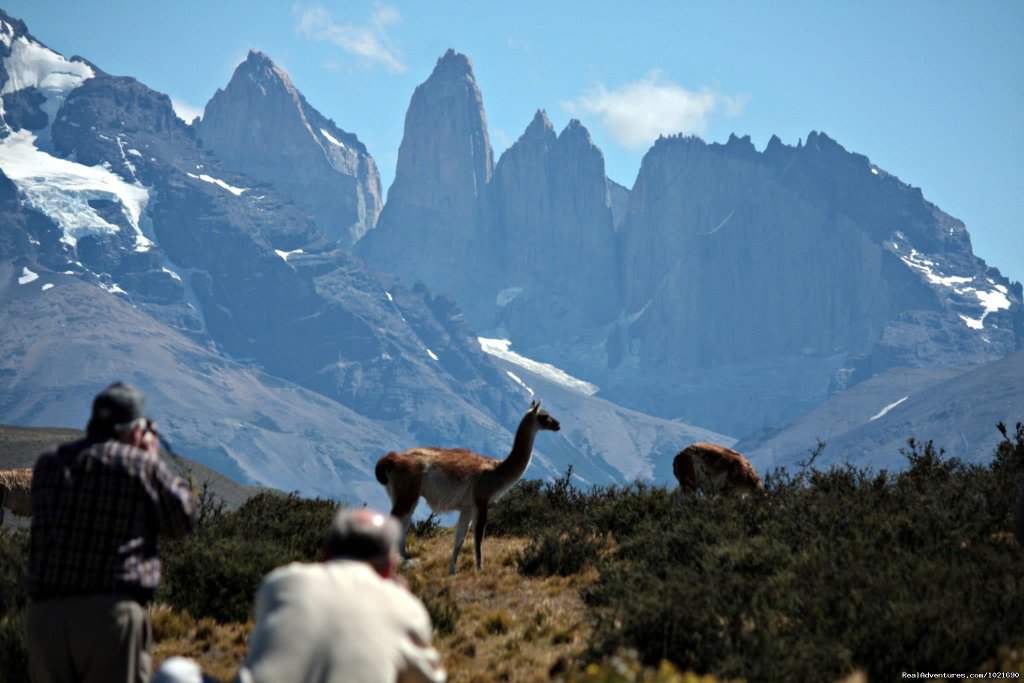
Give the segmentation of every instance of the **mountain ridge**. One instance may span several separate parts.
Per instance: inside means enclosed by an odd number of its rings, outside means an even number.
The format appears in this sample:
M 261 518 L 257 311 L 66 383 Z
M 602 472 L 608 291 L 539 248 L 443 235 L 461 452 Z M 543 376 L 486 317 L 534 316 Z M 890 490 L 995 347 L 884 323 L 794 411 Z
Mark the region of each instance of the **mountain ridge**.
M 49 66 L 71 63 L 2 23 L 0 138 L 0 273 L 5 293 L 18 293 L 57 315 L 54 335 L 82 326 L 86 309 L 109 316 L 111 344 L 92 334 L 96 365 L 116 370 L 119 356 L 155 355 L 154 338 L 174 339 L 169 368 L 150 368 L 168 388 L 162 404 L 205 456 L 246 481 L 294 483 L 308 493 L 329 481 L 368 500 L 382 495 L 365 468 L 382 450 L 431 443 L 503 454 L 530 394 L 515 369 L 480 349 L 479 336 L 503 338 L 520 354 L 555 365 L 599 388 L 595 398 L 570 394 L 556 401 L 588 418 L 559 437 L 540 444 L 531 476 L 558 476 L 569 463 L 593 481 L 667 477 L 663 461 L 689 437 L 731 440 L 786 421 L 893 368 L 941 369 L 994 361 L 1017 349 L 1024 334 L 1020 287 L 973 255 L 966 227 L 925 200 L 922 193 L 815 130 L 794 148 L 774 138 L 759 153 L 746 135 L 718 144 L 675 135 L 655 142 L 630 190 L 607 180 L 601 151 L 576 119 L 557 134 L 539 109 L 515 144 L 494 163 L 481 95 L 469 58 L 449 49 L 412 96 L 395 182 L 375 224 L 347 251 L 345 237 L 327 233 L 315 206 L 272 174 L 259 179 L 217 145 L 213 119 L 232 83 L 211 99 L 209 120 L 187 125 L 175 116 L 170 99 L 130 77 L 113 77 L 81 60 L 59 89 L 41 91 L 37 71 L 21 80 L 17 50 L 35 50 Z M 100 376 L 62 393 L 43 382 L 47 369 L 36 353 L 74 377 L 83 358 L 33 341 L 28 322 L 41 320 L 11 298 L 0 311 L 12 332 L 0 346 L 36 361 L 0 371 L 0 420 L 78 419 L 57 407 L 73 394 L 85 405 Z M 252 51 L 231 80 L 279 89 L 305 152 L 348 149 L 358 157 L 366 148 L 314 109 L 267 55 Z M 202 391 L 210 416 L 187 416 L 180 405 L 204 371 L 244 395 L 223 448 L 214 395 Z M 283 391 L 305 407 L 279 419 L 257 407 Z M 351 452 L 331 453 L 324 434 Z

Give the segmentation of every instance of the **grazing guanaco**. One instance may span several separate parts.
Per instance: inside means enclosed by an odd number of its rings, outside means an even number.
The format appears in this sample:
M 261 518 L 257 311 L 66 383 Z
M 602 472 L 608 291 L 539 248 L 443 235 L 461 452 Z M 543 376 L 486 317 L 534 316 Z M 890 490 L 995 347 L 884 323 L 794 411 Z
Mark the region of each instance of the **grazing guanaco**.
M 400 551 L 403 558 L 407 558 L 406 540 L 411 519 L 420 497 L 425 498 L 433 511 L 439 513 L 458 511 L 459 515 L 449 573 L 455 573 L 457 557 L 471 523 L 474 531 L 476 569 L 482 569 L 482 545 L 489 504 L 495 501 L 521 478 L 529 465 L 536 434 L 541 430 L 559 431 L 560 423 L 542 409 L 540 401 L 535 401 L 519 424 L 510 454 L 503 460 L 488 458 L 465 449 L 445 448 L 415 448 L 399 452 L 391 452 L 378 460 L 375 470 L 377 480 L 386 487 L 392 504 L 391 514 L 401 521 Z
M 2 523 L 6 509 L 19 516 L 31 516 L 31 508 L 30 493 L 33 470 L 29 468 L 17 468 L 0 470 L 0 523 Z
M 735 493 L 743 495 L 755 492 L 764 493 L 764 485 L 752 465 L 738 452 L 716 444 L 705 442 L 699 442 L 689 446 L 677 454 L 673 462 L 673 471 L 679 483 L 680 499 L 687 492 L 695 492 L 699 489 L 707 495 L 716 494 L 726 495 Z

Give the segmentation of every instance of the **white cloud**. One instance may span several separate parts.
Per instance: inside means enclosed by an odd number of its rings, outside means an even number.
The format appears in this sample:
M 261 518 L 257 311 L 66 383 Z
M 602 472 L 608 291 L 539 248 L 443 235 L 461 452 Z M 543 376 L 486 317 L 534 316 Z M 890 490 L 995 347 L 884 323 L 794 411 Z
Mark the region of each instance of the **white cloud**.
M 506 46 L 511 49 L 521 51 L 528 54 L 532 52 L 532 47 L 530 43 L 515 36 L 509 36 L 506 40 Z
M 701 135 L 706 133 L 712 116 L 721 108 L 725 116 L 732 117 L 739 115 L 749 100 L 747 95 L 729 96 L 707 88 L 694 92 L 668 80 L 660 70 L 653 70 L 644 78 L 609 91 L 602 83 L 589 92 L 572 101 L 562 103 L 563 108 L 572 115 L 583 113 L 597 115 L 615 140 L 628 149 L 641 149 L 649 145 L 660 136 L 679 133 Z
M 348 53 L 359 58 L 367 64 L 379 64 L 392 73 L 402 73 L 408 69 L 393 46 L 386 32 L 387 26 L 401 21 L 401 16 L 396 8 L 378 4 L 366 24 L 359 26 L 350 23 L 344 24 L 336 24 L 331 15 L 325 8 L 318 6 L 303 10 L 295 9 L 299 16 L 295 28 L 297 33 L 313 41 L 326 41 L 338 46 Z
M 175 113 L 178 117 L 187 123 L 191 123 L 194 118 L 203 116 L 204 108 L 194 106 L 172 96 L 171 101 L 172 106 Z

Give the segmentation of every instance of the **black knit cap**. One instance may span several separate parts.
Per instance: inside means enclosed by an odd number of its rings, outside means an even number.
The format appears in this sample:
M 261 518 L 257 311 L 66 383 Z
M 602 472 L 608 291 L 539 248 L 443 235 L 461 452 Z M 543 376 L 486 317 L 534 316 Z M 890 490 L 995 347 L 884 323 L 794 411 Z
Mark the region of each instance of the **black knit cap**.
M 144 396 L 140 390 L 133 386 L 120 381 L 112 384 L 96 395 L 93 402 L 92 413 L 87 430 L 90 435 L 105 436 L 111 434 L 114 427 L 127 424 L 144 416 Z

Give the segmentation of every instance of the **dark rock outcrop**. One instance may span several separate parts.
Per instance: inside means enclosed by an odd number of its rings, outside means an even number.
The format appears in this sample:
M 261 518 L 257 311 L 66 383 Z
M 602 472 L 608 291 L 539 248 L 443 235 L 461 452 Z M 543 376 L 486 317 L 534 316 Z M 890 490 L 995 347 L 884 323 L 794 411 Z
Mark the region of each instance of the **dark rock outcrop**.
M 288 75 L 262 53 L 252 50 L 245 61 L 238 66 L 226 88 L 217 92 L 206 106 L 203 117 L 194 124 L 204 146 L 215 153 L 230 168 L 275 187 L 313 215 L 319 230 L 348 248 L 374 227 L 382 205 L 380 180 L 374 160 L 355 135 L 344 131 L 310 105 L 292 83 Z

